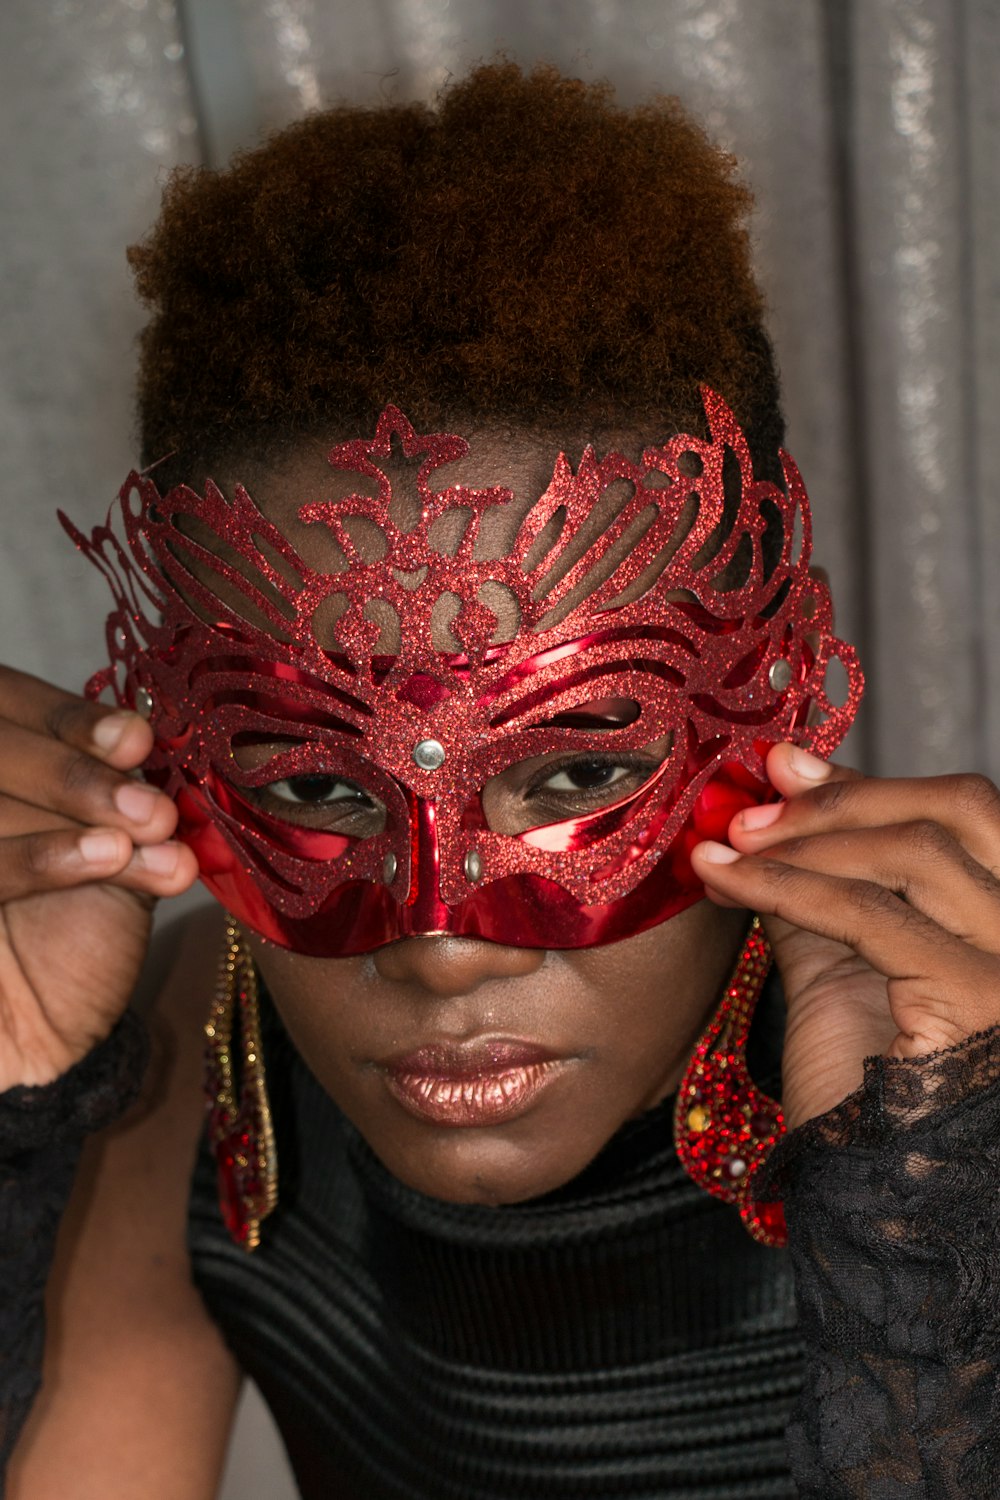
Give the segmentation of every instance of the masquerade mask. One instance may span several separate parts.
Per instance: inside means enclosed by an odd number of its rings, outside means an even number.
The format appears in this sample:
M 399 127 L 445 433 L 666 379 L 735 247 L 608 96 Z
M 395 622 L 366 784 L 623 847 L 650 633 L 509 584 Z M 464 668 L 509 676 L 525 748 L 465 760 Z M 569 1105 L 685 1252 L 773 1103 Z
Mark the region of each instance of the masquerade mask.
M 735 811 L 771 796 L 762 761 L 773 744 L 788 739 L 829 756 L 853 720 L 863 683 L 853 650 L 833 637 L 828 589 L 809 573 L 809 502 L 795 464 L 782 454 L 786 489 L 754 479 L 746 439 L 723 400 L 705 390 L 710 440 L 681 435 L 645 451 L 641 464 L 587 447 L 576 471 L 561 453 L 546 492 L 526 510 L 507 555 L 485 560 L 477 543 L 486 512 L 514 502 L 510 489 L 448 485 L 447 466 L 470 451 L 460 436 L 418 435 L 396 407 L 385 408 L 373 439 L 338 444 L 328 462 L 356 476 L 364 493 L 302 505 L 300 520 L 326 529 L 339 557 L 336 572 L 313 569 L 238 485 L 230 501 L 209 481 L 202 497 L 182 484 L 162 498 L 151 478 L 132 472 L 121 491 L 119 514 L 87 538 L 62 517 L 78 546 L 107 576 L 116 602 L 106 627 L 111 663 L 89 681 L 89 696 L 111 687 L 117 702 L 149 714 L 156 739 L 144 773 L 178 803 L 180 836 L 196 853 L 205 885 L 239 921 L 279 944 L 311 955 L 353 955 L 414 934 L 455 933 L 521 946 L 574 948 L 612 942 L 663 921 L 703 895 L 687 857 L 700 838 L 722 836 Z M 400 526 L 387 471 L 393 437 L 418 467 L 419 519 L 409 531 Z M 831 657 L 847 669 L 847 701 L 834 707 L 824 685 Z M 452 551 L 436 545 L 434 526 L 444 516 L 462 533 Z M 391 653 L 380 645 L 386 612 L 399 625 Z M 441 607 L 446 605 L 454 650 L 440 650 Z M 497 614 L 517 617 L 504 640 Z M 365 522 L 378 547 L 356 541 Z

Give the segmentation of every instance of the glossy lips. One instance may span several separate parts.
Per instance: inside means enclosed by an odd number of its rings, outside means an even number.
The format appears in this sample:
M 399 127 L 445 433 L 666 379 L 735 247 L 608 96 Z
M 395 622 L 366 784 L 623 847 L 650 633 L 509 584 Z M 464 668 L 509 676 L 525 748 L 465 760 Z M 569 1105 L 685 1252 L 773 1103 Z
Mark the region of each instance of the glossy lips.
M 559 1075 L 565 1061 L 532 1044 L 504 1039 L 486 1039 L 464 1045 L 442 1044 L 430 1045 L 379 1066 L 394 1097 L 413 1115 L 436 1124 L 459 1127 L 481 1126 L 501 1122 L 523 1113 L 545 1087 Z

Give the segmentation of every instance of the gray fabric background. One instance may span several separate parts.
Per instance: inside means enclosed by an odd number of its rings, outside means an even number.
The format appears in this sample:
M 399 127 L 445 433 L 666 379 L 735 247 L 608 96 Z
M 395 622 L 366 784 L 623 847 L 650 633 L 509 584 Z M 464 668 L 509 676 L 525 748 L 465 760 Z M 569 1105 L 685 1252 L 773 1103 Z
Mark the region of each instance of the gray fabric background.
M 2 543 L 0 566 L 0 647 L 4 658 L 76 689 L 100 658 L 104 587 L 71 553 L 53 519 L 57 503 L 84 524 L 100 518 L 132 461 L 129 390 L 139 312 L 131 302 L 122 248 L 152 221 L 164 172 L 177 161 L 219 162 L 261 132 L 337 96 L 361 102 L 432 95 L 449 76 L 502 49 L 525 64 L 545 58 L 585 77 L 609 77 L 626 100 L 675 91 L 741 159 L 757 192 L 756 255 L 769 297 L 790 422 L 789 444 L 807 479 L 816 515 L 817 557 L 830 571 L 842 631 L 860 647 L 871 689 L 848 753 L 872 771 L 894 774 L 1000 769 L 1000 664 L 989 646 L 1000 639 L 1000 514 L 993 500 L 1000 471 L 1000 135 L 1000 5 L 990 0 L 400 0 L 5 0 L 0 15 L 0 135 L 6 144 L 2 183 L 0 408 Z M 251 1396 L 237 1433 L 223 1500 L 282 1500 L 292 1492 Z

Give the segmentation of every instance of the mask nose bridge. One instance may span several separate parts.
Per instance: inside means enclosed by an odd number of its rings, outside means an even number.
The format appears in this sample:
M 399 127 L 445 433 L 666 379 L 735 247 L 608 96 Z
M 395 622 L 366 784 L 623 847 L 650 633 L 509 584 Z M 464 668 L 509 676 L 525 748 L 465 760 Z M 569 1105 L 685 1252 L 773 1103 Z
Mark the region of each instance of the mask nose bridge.
M 448 932 L 450 925 L 450 911 L 441 898 L 440 883 L 441 852 L 436 802 L 408 790 L 410 809 L 410 887 L 401 910 L 402 924 L 407 935 Z

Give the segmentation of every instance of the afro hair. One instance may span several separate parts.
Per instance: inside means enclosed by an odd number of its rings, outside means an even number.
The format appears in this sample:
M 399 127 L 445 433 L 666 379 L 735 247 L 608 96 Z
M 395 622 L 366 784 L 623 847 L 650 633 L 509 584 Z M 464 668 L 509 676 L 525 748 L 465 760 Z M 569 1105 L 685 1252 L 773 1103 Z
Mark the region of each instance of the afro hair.
M 729 156 L 714 146 L 674 99 L 661 98 L 632 110 L 615 105 L 609 88 L 500 60 L 447 87 L 433 108 L 418 103 L 370 109 L 339 107 L 307 116 L 219 170 L 179 168 L 168 181 L 160 220 L 146 239 L 128 251 L 139 293 L 153 314 L 142 336 L 138 406 L 144 462 L 172 453 L 189 472 L 242 454 L 259 459 L 305 434 L 336 438 L 366 431 L 386 404 L 394 401 L 420 426 L 507 421 L 545 429 L 639 428 L 650 442 L 677 430 L 704 431 L 698 385 L 708 383 L 731 404 L 763 469 L 771 471 L 782 433 L 777 380 L 751 260 L 747 220 L 752 201 Z

